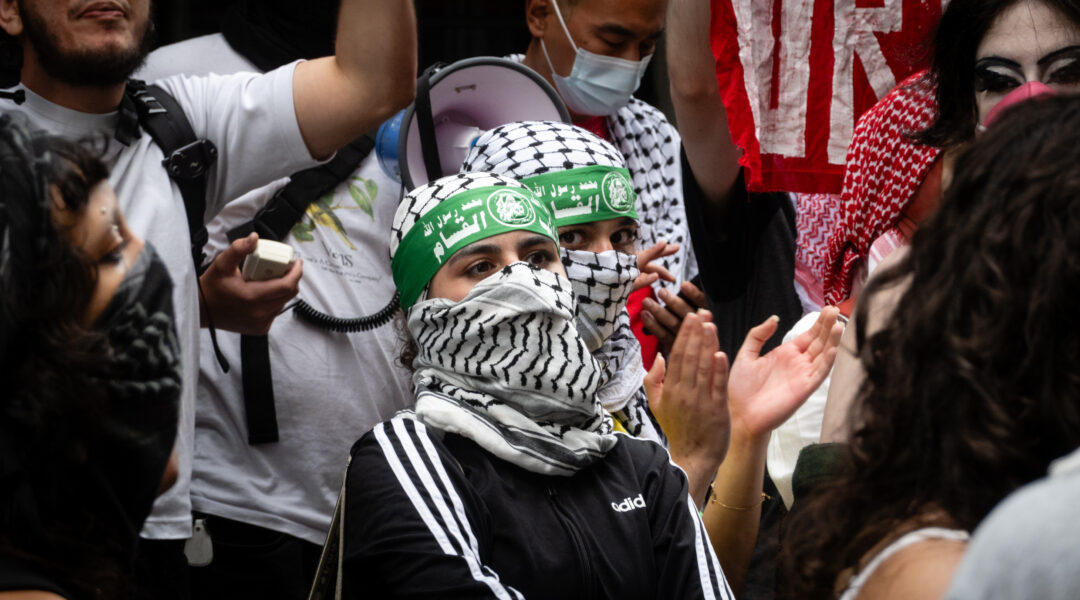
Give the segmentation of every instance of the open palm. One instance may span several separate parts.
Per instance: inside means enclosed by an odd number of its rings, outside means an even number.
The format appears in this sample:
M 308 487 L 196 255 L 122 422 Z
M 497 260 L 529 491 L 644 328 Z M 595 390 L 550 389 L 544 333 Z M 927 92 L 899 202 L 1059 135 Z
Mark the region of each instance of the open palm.
M 775 334 L 778 326 L 778 319 L 774 316 L 750 330 L 732 366 L 728 383 L 728 401 L 732 426 L 752 436 L 767 434 L 787 420 L 822 382 L 828 374 L 835 359 L 843 327 L 837 323 L 838 309 L 826 306 L 812 328 L 763 356 L 759 353 L 767 340 Z

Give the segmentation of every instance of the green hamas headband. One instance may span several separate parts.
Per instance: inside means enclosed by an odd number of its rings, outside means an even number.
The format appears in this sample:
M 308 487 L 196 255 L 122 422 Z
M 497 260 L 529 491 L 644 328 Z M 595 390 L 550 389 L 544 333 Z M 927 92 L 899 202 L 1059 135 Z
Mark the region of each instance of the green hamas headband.
M 627 217 L 637 219 L 638 215 L 635 209 L 636 197 L 627 168 L 596 165 L 549 173 L 522 179 L 521 182 L 531 188 L 542 202 L 551 208 L 556 227 Z
M 550 211 L 528 189 L 502 186 L 491 186 L 472 189 L 455 195 L 443 201 L 419 218 L 400 242 L 391 263 L 394 282 L 400 293 L 400 304 L 403 309 L 410 308 L 442 265 L 457 252 L 466 246 L 480 240 L 511 231 L 530 231 L 550 238 L 557 243 L 557 236 Z

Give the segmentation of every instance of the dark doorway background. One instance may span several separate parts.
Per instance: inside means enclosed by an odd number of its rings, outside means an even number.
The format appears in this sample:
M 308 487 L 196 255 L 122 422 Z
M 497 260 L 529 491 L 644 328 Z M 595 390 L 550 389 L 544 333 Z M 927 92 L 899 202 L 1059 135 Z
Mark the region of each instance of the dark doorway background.
M 474 56 L 489 55 L 500 56 L 524 51 L 529 41 L 529 35 L 524 18 L 524 0 L 415 0 L 418 24 L 420 66 L 426 66 L 437 61 L 449 62 Z M 221 17 L 234 0 L 155 0 L 156 20 L 160 44 L 167 44 L 218 31 Z M 653 59 L 636 96 L 662 109 L 672 120 L 663 49 Z M 297 10 L 302 10 L 306 2 L 297 1 Z M 338 0 L 308 0 L 317 2 Z

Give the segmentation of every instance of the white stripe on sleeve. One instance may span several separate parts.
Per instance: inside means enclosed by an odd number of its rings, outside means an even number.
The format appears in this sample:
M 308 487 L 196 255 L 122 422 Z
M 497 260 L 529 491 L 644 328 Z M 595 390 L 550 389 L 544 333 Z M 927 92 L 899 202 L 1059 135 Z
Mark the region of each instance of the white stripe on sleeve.
M 452 517 L 441 492 L 436 487 L 429 471 L 417 451 L 410 434 L 401 419 L 392 419 L 394 431 L 421 481 L 435 502 L 440 514 L 463 551 L 460 553 L 455 550 L 446 530 L 441 526 L 405 468 L 385 431 L 385 423 L 380 423 L 374 430 L 376 438 L 393 472 L 415 508 L 443 551 L 448 555 L 457 555 L 463 558 L 474 580 L 487 585 L 500 600 L 513 600 L 508 590 L 495 576 L 484 573 L 472 548 L 464 542 L 460 530 Z M 458 501 L 455 488 L 447 485 L 448 493 Z M 417 434 L 422 434 L 422 424 L 416 422 Z M 436 456 L 434 464 L 440 464 Z

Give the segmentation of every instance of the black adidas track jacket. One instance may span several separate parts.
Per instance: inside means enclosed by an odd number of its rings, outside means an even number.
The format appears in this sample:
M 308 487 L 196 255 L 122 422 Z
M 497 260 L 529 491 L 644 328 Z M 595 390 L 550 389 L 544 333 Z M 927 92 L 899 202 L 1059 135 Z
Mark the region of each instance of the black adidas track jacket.
M 378 425 L 354 445 L 347 479 L 343 573 L 345 598 L 504 599 L 729 599 L 733 597 L 687 490 L 687 479 L 659 445 L 622 435 L 605 459 L 571 477 L 538 475 L 498 459 L 464 437 L 433 431 L 408 416 L 400 415 Z

